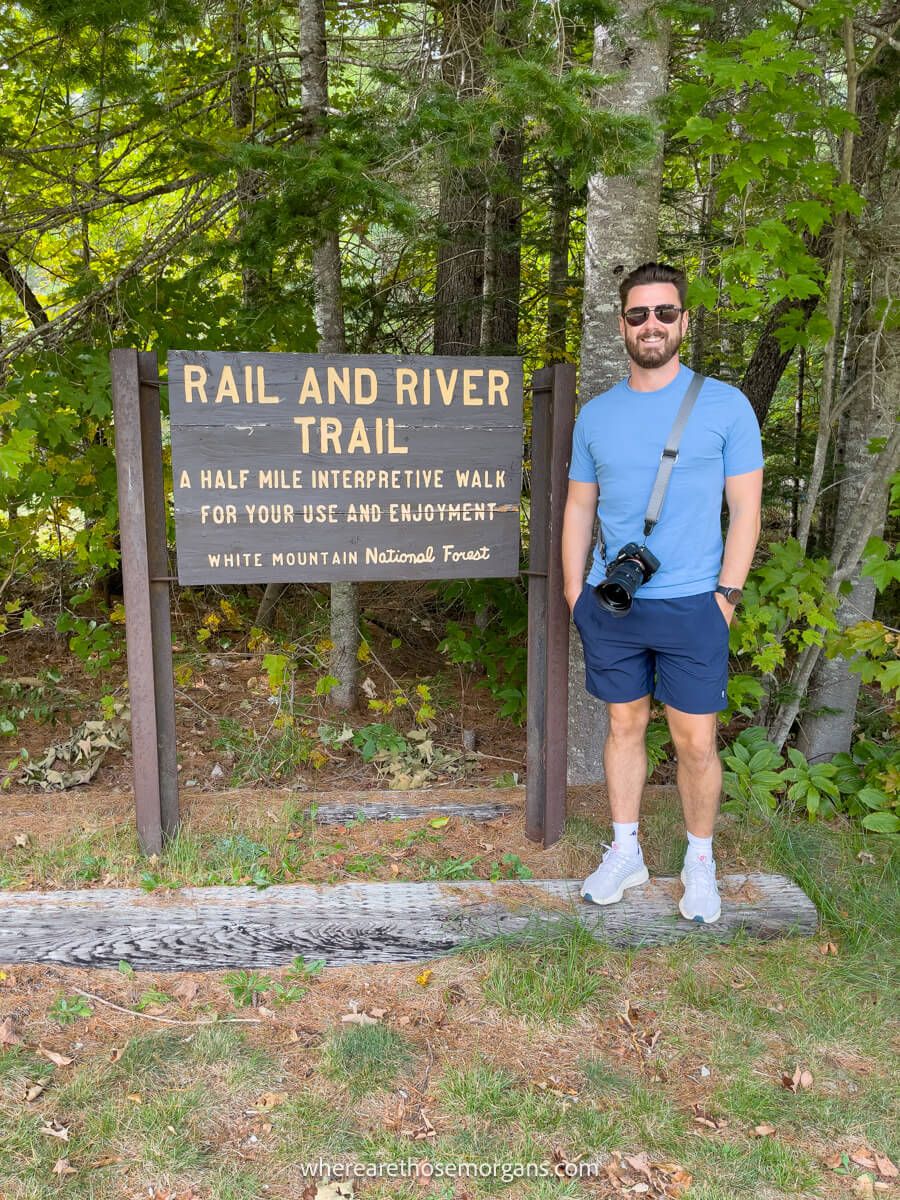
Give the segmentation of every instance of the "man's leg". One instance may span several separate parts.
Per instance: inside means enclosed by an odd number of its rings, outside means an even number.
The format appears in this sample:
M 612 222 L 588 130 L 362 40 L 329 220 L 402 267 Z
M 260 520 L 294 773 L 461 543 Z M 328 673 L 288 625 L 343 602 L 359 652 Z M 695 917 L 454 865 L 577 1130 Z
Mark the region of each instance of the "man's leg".
M 715 875 L 715 863 L 712 853 L 712 835 L 719 806 L 722 772 L 716 746 L 717 714 L 689 714 L 666 705 L 666 713 L 677 756 L 677 781 L 689 838 L 689 846 L 681 876 L 686 889 L 679 906 L 683 916 L 699 923 L 710 923 L 718 919 L 721 911 Z
M 707 838 L 712 836 L 720 799 L 722 772 L 716 744 L 717 713 L 701 714 L 684 713 L 666 704 L 666 714 L 677 757 L 677 784 L 682 803 L 687 831 L 698 837 Z
M 608 704 L 609 728 L 604 750 L 604 766 L 613 822 L 633 823 L 638 821 L 642 795 L 647 776 L 647 764 L 645 738 L 651 707 L 650 695 L 631 702 Z
M 650 698 L 648 694 L 633 702 L 609 702 L 609 730 L 604 750 L 604 763 L 615 834 L 612 847 L 608 849 L 598 867 L 584 882 L 580 892 L 584 898 L 598 904 L 610 904 L 621 900 L 625 889 L 647 882 L 648 874 L 636 837 L 641 798 L 647 775 L 645 737 L 650 711 Z

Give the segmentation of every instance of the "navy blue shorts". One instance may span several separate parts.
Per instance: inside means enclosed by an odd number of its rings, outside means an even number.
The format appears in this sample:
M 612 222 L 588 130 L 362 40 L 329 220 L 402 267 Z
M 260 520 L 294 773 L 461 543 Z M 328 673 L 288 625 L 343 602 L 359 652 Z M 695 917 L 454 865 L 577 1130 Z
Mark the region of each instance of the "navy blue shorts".
M 649 694 L 680 711 L 695 714 L 719 712 L 727 707 L 729 628 L 712 591 L 680 598 L 634 599 L 631 611 L 625 617 L 617 617 L 598 606 L 592 585 L 585 585 L 572 613 L 584 647 L 587 692 L 608 702 L 631 702 Z

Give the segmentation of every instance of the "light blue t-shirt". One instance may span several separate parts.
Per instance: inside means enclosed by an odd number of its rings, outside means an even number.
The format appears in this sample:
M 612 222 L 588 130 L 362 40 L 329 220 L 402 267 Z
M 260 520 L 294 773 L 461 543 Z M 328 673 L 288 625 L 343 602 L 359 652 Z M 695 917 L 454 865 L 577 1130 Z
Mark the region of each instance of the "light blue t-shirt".
M 689 596 L 713 590 L 717 586 L 722 554 L 722 502 L 725 477 L 751 472 L 764 466 L 758 421 L 747 398 L 734 386 L 706 377 L 685 427 L 659 521 L 646 543 L 662 564 L 650 580 L 637 589 L 641 599 Z M 609 562 L 627 542 L 642 544 L 645 514 L 665 443 L 693 373 L 683 363 L 673 382 L 653 392 L 637 392 L 624 380 L 583 405 L 575 423 L 569 479 L 599 484 L 598 513 L 604 534 Z M 606 576 L 606 570 L 597 547 L 587 583 L 596 584 Z

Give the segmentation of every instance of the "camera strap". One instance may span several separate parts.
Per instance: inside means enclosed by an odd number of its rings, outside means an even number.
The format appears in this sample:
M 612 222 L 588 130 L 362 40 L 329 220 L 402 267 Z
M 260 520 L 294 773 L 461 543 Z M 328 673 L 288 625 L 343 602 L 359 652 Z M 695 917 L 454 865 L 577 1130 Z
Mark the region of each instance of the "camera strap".
M 659 520 L 673 469 L 678 457 L 678 450 L 684 429 L 697 397 L 706 378 L 694 372 L 667 438 L 645 515 L 643 537 L 645 542 Z M 599 537 L 598 542 L 602 563 L 606 564 L 606 547 L 601 523 L 598 518 Z

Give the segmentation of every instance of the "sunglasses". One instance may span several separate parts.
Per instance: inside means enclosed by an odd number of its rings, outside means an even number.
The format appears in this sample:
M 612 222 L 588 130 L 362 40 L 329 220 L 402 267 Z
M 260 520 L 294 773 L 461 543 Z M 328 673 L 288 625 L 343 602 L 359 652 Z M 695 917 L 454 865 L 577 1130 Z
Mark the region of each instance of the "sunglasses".
M 648 319 L 651 310 L 659 322 L 666 325 L 674 324 L 684 309 L 671 304 L 661 304 L 651 307 L 643 306 L 630 308 L 623 313 L 624 319 L 630 327 L 638 327 L 644 324 Z

